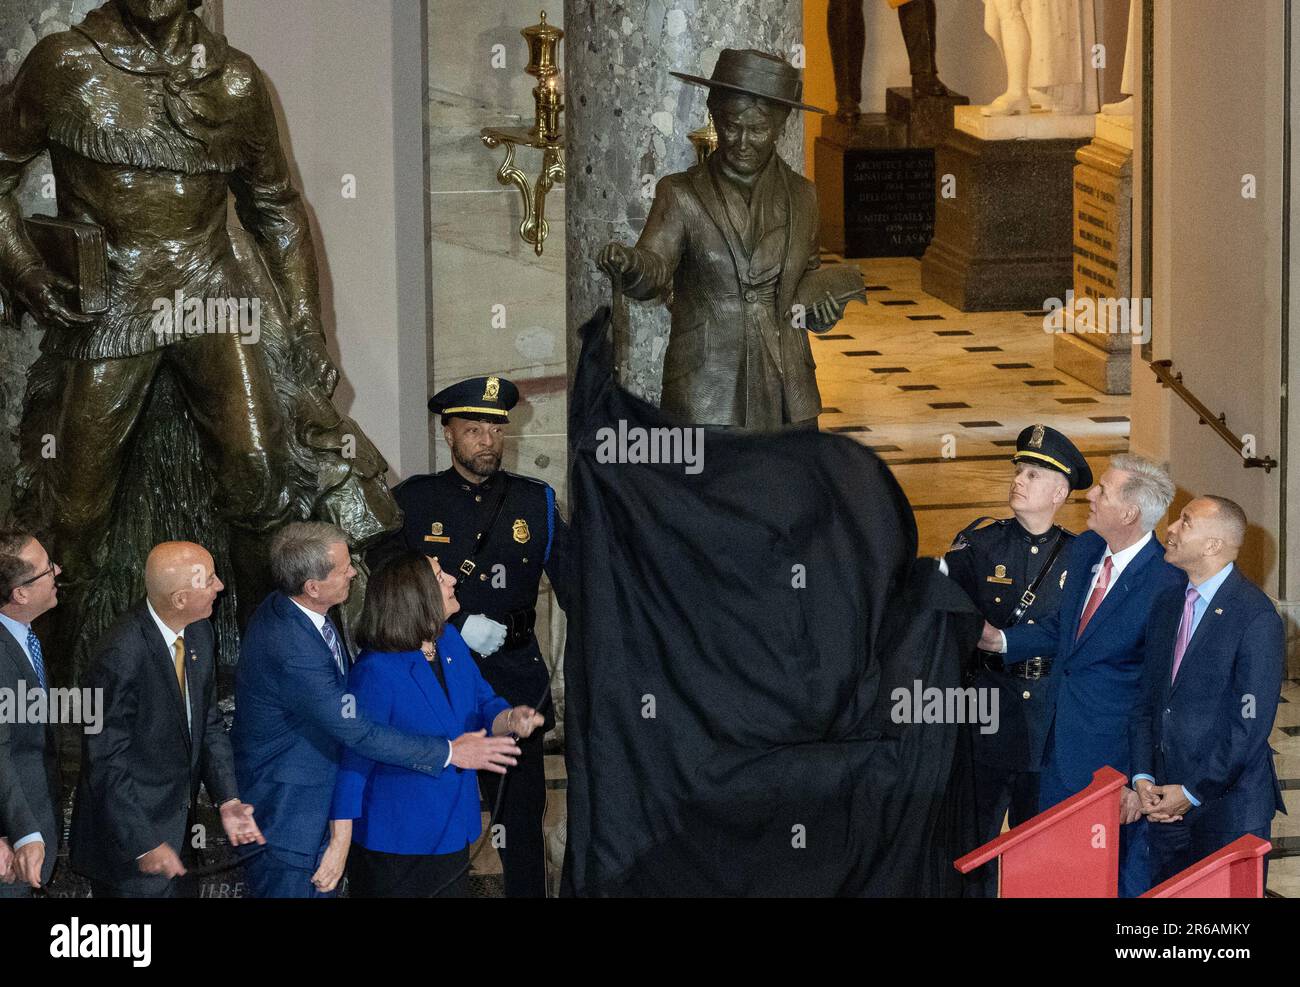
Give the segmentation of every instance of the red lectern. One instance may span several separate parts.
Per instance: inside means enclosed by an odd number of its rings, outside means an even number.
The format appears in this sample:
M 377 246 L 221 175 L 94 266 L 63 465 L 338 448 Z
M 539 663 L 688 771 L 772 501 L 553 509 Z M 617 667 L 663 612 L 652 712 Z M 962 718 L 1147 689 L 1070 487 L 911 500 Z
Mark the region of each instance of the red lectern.
M 1264 891 L 1264 860 L 1271 848 L 1271 843 L 1253 835 L 1245 835 L 1143 894 L 1143 898 L 1262 898 Z
M 1000 897 L 1041 897 L 1116 898 L 1118 893 L 1120 791 L 1127 781 L 1124 775 L 1106 765 L 1095 772 L 1090 786 L 954 862 L 954 866 L 964 874 L 995 858 L 1000 858 Z

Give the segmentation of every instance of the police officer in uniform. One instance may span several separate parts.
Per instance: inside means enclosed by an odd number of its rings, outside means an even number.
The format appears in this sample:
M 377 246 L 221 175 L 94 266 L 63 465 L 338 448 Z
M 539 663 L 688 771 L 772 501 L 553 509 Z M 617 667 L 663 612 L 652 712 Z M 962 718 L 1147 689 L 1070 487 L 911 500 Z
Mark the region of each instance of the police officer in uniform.
M 570 586 L 565 567 L 571 560 L 567 525 L 556 509 L 554 490 L 544 481 L 509 473 L 501 468 L 505 424 L 519 397 L 517 386 L 502 377 L 473 378 L 445 388 L 427 402 L 430 411 L 441 416 L 444 437 L 452 453 L 453 465 L 440 473 L 412 476 L 393 489 L 395 498 L 405 515 L 404 527 L 374 554 L 375 566 L 397 545 L 437 557 L 444 571 L 456 577 L 460 612 L 451 618 L 469 646 L 487 683 L 512 705 L 534 706 L 545 718 L 544 728 L 517 742 L 523 754 L 506 776 L 498 822 L 504 825 L 505 843 L 501 850 L 507 897 L 545 897 L 545 868 L 542 824 L 546 801 L 542 738 L 555 724 L 548 671 L 533 630 L 540 574 L 547 572 L 559 604 L 565 607 Z M 482 771 L 479 779 L 486 804 L 495 807 L 502 776 Z
M 1065 550 L 1074 535 L 1053 522 L 1056 514 L 1071 492 L 1092 486 L 1092 475 L 1084 457 L 1062 433 L 1043 425 L 1033 425 L 1021 431 L 1012 460 L 1016 470 L 1009 492 L 1010 519 L 979 518 L 961 531 L 944 557 L 948 572 L 966 591 L 987 620 L 999 629 L 1019 622 L 1034 623 L 1055 610 L 1063 588 Z M 1001 655 L 977 650 L 966 671 L 965 682 L 979 688 L 996 689 L 999 716 L 997 732 L 987 734 L 972 730 L 976 814 L 981 843 L 997 837 L 1008 809 L 1012 827 L 1032 817 L 1038 812 L 1038 765 L 1029 764 L 1029 724 L 1045 718 L 1043 678 L 1051 673 L 1051 658 L 1036 658 L 1006 666 Z M 992 864 L 980 869 L 975 890 L 983 896 L 996 896 L 997 868 Z

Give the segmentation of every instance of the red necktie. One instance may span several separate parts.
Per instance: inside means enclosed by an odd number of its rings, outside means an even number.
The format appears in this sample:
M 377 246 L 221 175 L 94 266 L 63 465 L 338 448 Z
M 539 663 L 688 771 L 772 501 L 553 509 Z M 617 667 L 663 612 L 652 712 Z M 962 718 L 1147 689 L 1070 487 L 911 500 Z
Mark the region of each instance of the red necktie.
M 1076 635 L 1076 639 L 1081 636 L 1088 623 L 1099 607 L 1106 594 L 1110 582 L 1112 571 L 1112 556 L 1107 554 L 1104 561 L 1102 574 L 1092 592 L 1082 615 Z

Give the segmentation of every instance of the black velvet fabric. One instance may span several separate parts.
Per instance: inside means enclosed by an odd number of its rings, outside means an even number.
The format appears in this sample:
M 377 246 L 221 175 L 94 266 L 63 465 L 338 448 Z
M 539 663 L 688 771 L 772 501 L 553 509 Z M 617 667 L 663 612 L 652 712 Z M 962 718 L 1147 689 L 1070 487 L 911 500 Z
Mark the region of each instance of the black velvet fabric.
M 894 723 L 895 687 L 959 687 L 959 656 L 973 648 L 983 621 L 965 594 L 929 561 L 916 559 L 917 535 L 911 508 L 889 470 L 869 449 L 842 437 L 803 430 L 762 435 L 706 430 L 701 471 L 689 474 L 682 465 L 598 461 L 603 428 L 682 426 L 612 383 L 608 311 L 587 323 L 570 409 L 571 493 L 579 554 L 580 598 L 571 609 L 565 667 L 569 829 L 563 890 L 576 895 L 921 896 L 960 893 L 952 859 L 974 846 L 968 798 L 969 767 L 958 755 L 958 725 Z

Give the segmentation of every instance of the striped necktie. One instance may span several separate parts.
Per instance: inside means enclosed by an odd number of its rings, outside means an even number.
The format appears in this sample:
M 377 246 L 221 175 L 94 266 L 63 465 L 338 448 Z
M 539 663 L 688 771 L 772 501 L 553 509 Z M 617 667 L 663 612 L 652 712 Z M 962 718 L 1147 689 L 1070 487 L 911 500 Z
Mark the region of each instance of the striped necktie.
M 346 678 L 347 668 L 338 636 L 328 616 L 322 626 L 322 634 L 333 655 L 340 673 Z
M 27 640 L 28 649 L 32 663 L 37 674 L 39 686 L 43 690 L 47 689 L 46 673 L 43 658 L 43 654 L 40 642 L 33 630 L 29 626 Z

